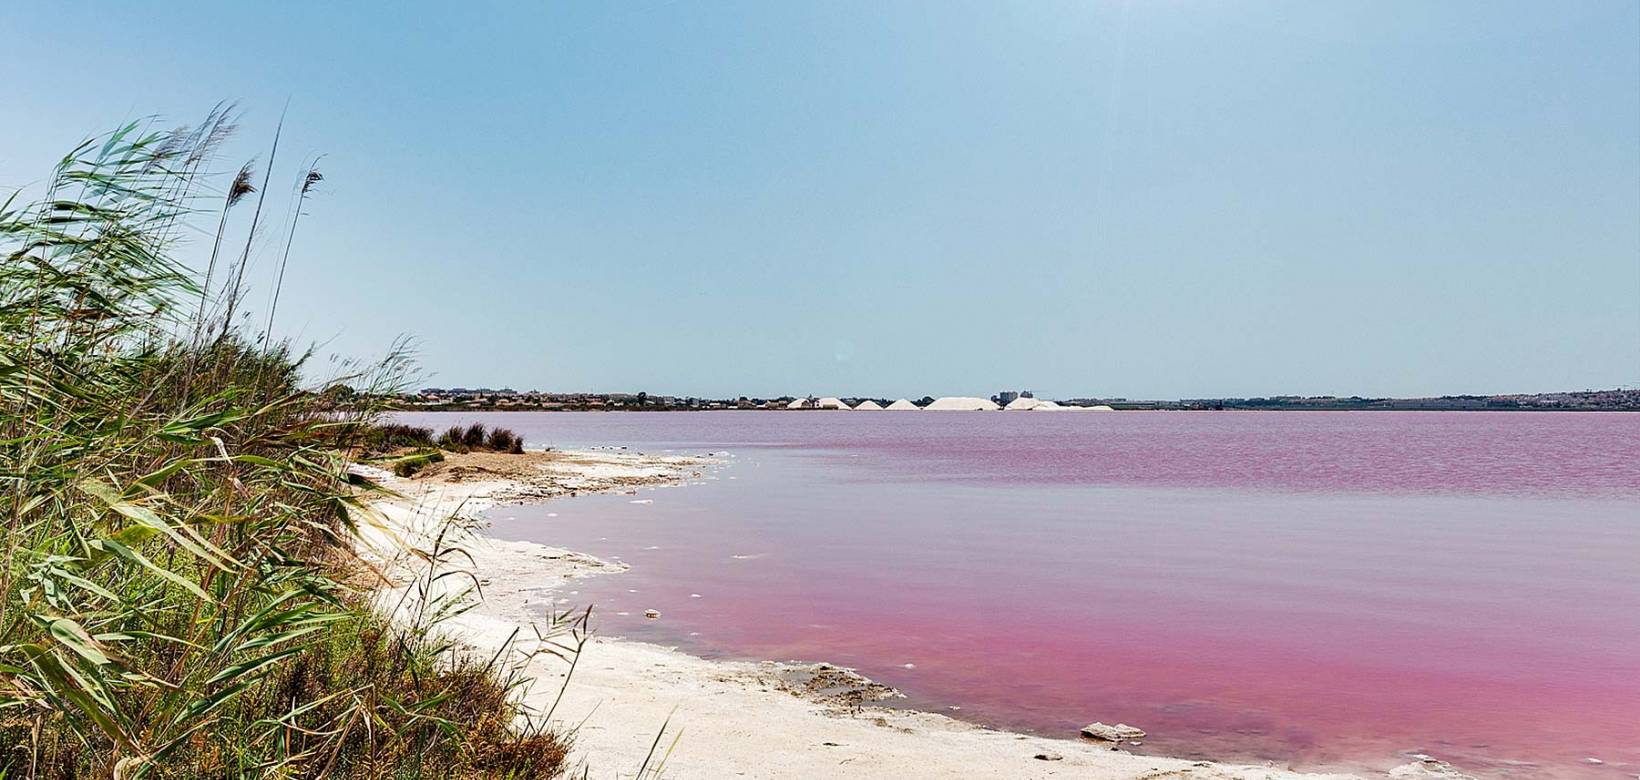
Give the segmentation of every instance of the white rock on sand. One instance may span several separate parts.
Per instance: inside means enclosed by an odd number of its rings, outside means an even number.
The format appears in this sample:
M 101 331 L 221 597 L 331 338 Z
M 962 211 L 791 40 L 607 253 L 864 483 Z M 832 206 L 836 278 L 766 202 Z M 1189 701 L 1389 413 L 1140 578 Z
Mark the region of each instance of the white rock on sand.
M 1388 776 L 1394 780 L 1475 780 L 1475 778 L 1459 771 L 1446 762 L 1424 754 L 1417 754 L 1412 756 L 1416 761 L 1395 767 L 1388 772 Z
M 1083 736 L 1102 741 L 1117 742 L 1140 739 L 1146 736 L 1146 732 L 1135 727 L 1122 723 L 1108 725 L 1101 722 L 1095 722 L 1081 728 L 1080 732 Z
M 941 397 L 923 409 L 929 411 L 987 411 L 1001 409 L 996 403 L 987 399 L 975 397 Z
M 664 722 L 670 721 L 664 744 L 682 734 L 666 763 L 665 776 L 674 780 L 714 780 L 737 776 L 786 780 L 814 778 L 912 778 L 1137 780 L 1165 775 L 1203 780 L 1313 780 L 1344 775 L 1306 775 L 1271 767 L 1237 766 L 1130 754 L 1105 744 L 1038 737 L 985 729 L 941 715 L 868 706 L 887 688 L 858 699 L 819 698 L 790 680 L 797 672 L 829 684 L 848 672 L 824 665 L 801 667 L 767 663 L 709 661 L 652 644 L 595 637 L 585 647 L 552 721 L 561 729 L 576 728 L 572 760 L 585 763 L 594 777 L 631 777 L 644 762 Z M 541 466 L 546 482 L 479 479 L 440 483 L 371 474 L 404 496 L 375 505 L 380 516 L 362 525 L 361 554 L 379 564 L 396 585 L 382 588 L 377 603 L 401 616 L 414 613 L 418 591 L 406 578 L 409 547 L 426 546 L 451 514 L 464 517 L 514 498 L 533 500 L 569 492 L 626 489 L 643 481 L 681 481 L 702 467 L 698 460 L 601 453 L 564 453 L 565 462 Z M 488 582 L 482 603 L 440 625 L 478 656 L 522 659 L 537 646 L 531 626 L 576 579 L 625 571 L 626 565 L 532 542 L 494 540 L 479 533 L 459 540 L 471 557 L 460 559 Z M 520 668 L 531 680 L 525 704 L 540 713 L 552 705 L 567 667 L 563 661 L 537 653 Z M 465 578 L 445 577 L 439 582 L 452 584 Z M 499 653 L 511 641 L 515 653 Z

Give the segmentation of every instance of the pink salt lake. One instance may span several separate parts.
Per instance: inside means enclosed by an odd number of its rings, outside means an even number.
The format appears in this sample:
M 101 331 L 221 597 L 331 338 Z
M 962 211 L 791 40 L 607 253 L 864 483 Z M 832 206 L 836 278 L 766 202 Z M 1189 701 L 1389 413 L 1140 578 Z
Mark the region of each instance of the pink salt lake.
M 537 540 L 628 562 L 631 572 L 582 582 L 576 599 L 593 604 L 601 632 L 676 645 L 708 657 L 824 660 L 852 667 L 906 692 L 906 704 L 1000 727 L 1068 737 L 1089 720 L 1124 721 L 1146 729 L 1145 752 L 1318 768 L 1384 769 L 1427 753 L 1486 777 L 1633 778 L 1640 769 L 1640 415 L 1568 413 L 1004 413 L 706 412 L 423 414 L 400 417 L 435 427 L 477 421 L 511 426 L 535 446 L 618 445 L 636 451 L 729 454 L 697 484 L 627 496 L 595 496 L 491 512 L 499 537 Z

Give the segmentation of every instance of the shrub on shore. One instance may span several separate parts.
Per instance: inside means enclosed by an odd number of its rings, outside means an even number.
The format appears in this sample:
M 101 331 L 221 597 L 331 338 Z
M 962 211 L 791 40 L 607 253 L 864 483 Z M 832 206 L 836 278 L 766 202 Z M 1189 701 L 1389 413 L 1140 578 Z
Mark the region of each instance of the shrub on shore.
M 362 447 L 366 454 L 388 453 L 405 448 L 425 448 L 437 446 L 430 428 L 392 423 L 377 423 L 365 426 Z
M 512 682 L 490 665 L 452 657 L 426 624 L 389 623 L 373 611 L 367 591 L 349 586 L 363 571 L 352 547 L 355 524 L 375 488 L 352 475 L 336 434 L 371 422 L 369 409 L 340 421 L 321 394 L 305 392 L 299 382 L 304 355 L 240 332 L 234 319 L 217 314 L 240 295 L 236 277 L 227 300 L 217 300 L 209 276 L 202 285 L 168 252 L 185 218 L 198 212 L 205 168 L 232 122 L 219 110 L 200 128 L 153 134 L 132 126 L 83 144 L 62 161 L 38 204 L 0 201 L 0 546 L 0 777 L 220 778 L 225 777 L 555 777 L 563 771 L 566 741 L 553 733 L 516 730 Z M 373 373 L 352 378 L 382 393 L 398 387 L 403 361 L 392 357 Z M 383 433 L 379 446 L 422 443 L 432 432 L 406 428 Z M 237 178 L 219 207 L 218 249 L 228 210 L 252 185 Z M 224 276 L 243 276 L 244 258 Z
M 487 431 L 484 425 L 475 423 L 465 427 L 452 426 L 439 436 L 435 443 L 438 447 L 455 452 L 488 451 L 515 454 L 523 454 L 524 439 L 509 429 L 498 427 Z
M 437 446 L 448 450 L 459 451 L 464 449 L 463 437 L 464 429 L 460 426 L 452 426 L 440 435 L 436 442 Z
M 487 440 L 488 449 L 498 452 L 504 452 L 517 454 L 522 452 L 522 439 L 515 434 L 510 429 L 496 428 L 490 431 Z

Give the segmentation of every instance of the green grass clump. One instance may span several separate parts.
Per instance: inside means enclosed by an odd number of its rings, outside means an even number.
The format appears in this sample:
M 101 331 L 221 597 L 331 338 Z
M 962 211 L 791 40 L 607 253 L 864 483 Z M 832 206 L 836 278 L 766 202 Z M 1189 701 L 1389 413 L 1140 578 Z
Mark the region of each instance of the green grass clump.
M 515 730 L 514 681 L 489 665 L 453 657 L 430 625 L 387 624 L 369 608 L 352 542 L 355 526 L 375 488 L 348 474 L 348 454 L 386 446 L 431 446 L 431 432 L 396 430 L 368 443 L 369 410 L 337 413 L 333 393 L 309 393 L 298 384 L 303 358 L 266 337 L 246 337 L 230 316 L 248 254 L 223 270 L 228 300 L 211 287 L 229 209 L 253 189 L 246 171 L 207 204 L 203 174 L 232 122 L 219 110 L 202 127 L 154 134 L 133 126 L 82 144 L 60 162 L 38 203 L 0 202 L 0 564 L 0 778 L 437 777 L 554 777 L 564 768 L 565 741 L 550 733 Z M 172 258 L 172 242 L 206 206 L 219 229 L 204 283 Z M 397 387 L 404 362 L 391 358 L 377 370 L 344 378 L 377 394 Z
M 442 453 L 436 449 L 424 449 L 393 457 L 385 462 L 394 474 L 400 477 L 409 477 L 431 463 L 440 462 L 444 460 Z

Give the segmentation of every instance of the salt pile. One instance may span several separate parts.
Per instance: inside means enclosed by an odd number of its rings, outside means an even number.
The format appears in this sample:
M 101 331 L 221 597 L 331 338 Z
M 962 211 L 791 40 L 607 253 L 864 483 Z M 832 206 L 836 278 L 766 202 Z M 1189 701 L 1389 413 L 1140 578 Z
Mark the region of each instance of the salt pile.
M 854 407 L 854 410 L 861 411 L 872 411 L 883 410 L 883 407 L 875 402 L 870 400 L 865 400 Z
M 885 410 L 896 411 L 911 411 L 920 410 L 918 407 L 906 399 L 902 398 L 895 401 L 888 406 Z
M 1062 406 L 1051 400 L 1042 400 L 1033 398 L 1021 397 L 1010 402 L 1004 409 L 1011 411 L 1062 411 L 1079 408 Z
M 999 410 L 1000 408 L 997 404 L 987 399 L 974 397 L 943 397 L 936 400 L 924 409 L 932 411 L 980 411 Z

